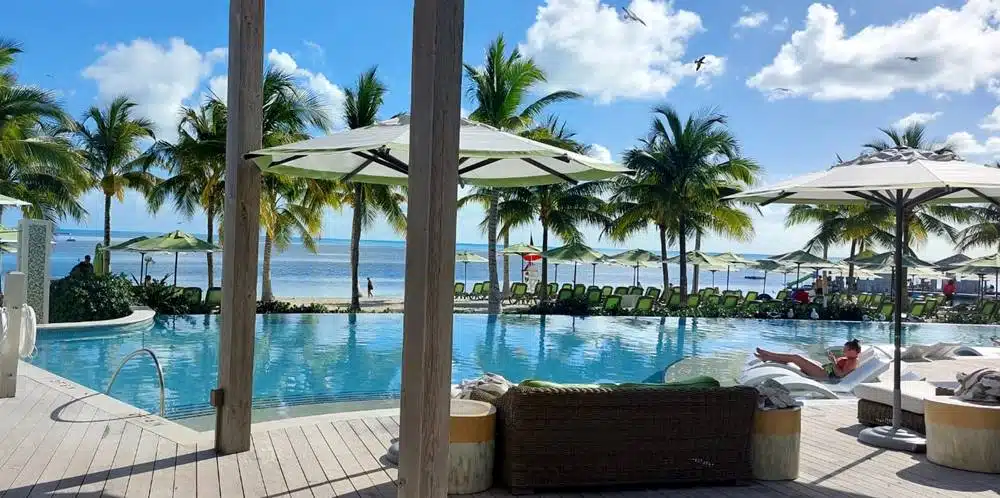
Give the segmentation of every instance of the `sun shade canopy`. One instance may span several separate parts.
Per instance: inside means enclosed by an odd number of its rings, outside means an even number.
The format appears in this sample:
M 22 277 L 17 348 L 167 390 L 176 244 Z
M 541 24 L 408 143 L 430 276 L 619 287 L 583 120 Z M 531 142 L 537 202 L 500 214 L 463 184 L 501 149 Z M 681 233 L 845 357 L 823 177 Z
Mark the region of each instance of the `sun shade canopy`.
M 409 168 L 410 126 L 409 116 L 404 114 L 371 126 L 343 131 L 326 136 L 260 150 L 248 153 L 245 157 L 254 161 L 262 171 L 293 176 L 381 184 L 406 185 Z M 463 184 L 499 187 L 527 186 L 602 180 L 629 172 L 626 168 L 498 130 L 490 126 L 464 119 L 461 123 L 459 151 L 459 178 Z
M 905 147 L 885 150 L 861 156 L 857 159 L 836 165 L 826 170 L 797 177 L 757 190 L 751 190 L 733 195 L 727 198 L 759 203 L 763 205 L 773 202 L 807 204 L 845 204 L 872 203 L 890 205 L 894 204 L 892 197 L 897 190 L 903 190 L 908 205 L 915 206 L 924 203 L 994 203 L 1000 195 L 1000 169 L 964 161 L 952 152 L 919 150 Z
M 222 251 L 219 247 L 197 238 L 182 231 L 177 230 L 158 237 L 151 238 L 131 244 L 127 250 L 135 252 L 169 252 L 173 253 L 204 252 L 209 252 Z
M 558 261 L 572 263 L 595 263 L 602 262 L 606 256 L 581 243 L 571 243 L 558 248 L 553 249 L 543 253 L 543 256 L 551 262 Z
M 475 253 L 467 251 L 456 252 L 456 262 L 463 263 L 485 263 L 489 261 L 488 259 Z
M 513 254 L 517 255 L 538 254 L 542 253 L 541 249 L 529 244 L 518 243 L 508 246 L 501 252 L 504 254 Z

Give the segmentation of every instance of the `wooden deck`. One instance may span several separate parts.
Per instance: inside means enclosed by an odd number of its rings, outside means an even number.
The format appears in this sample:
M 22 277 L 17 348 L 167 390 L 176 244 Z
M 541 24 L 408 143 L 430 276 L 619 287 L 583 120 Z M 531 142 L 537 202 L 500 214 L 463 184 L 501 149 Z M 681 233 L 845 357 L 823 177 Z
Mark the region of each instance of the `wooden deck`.
M 93 396 L 77 396 L 22 375 L 16 398 L 0 400 L 0 491 L 3 497 L 45 496 L 118 497 L 248 497 L 281 496 L 310 497 L 349 496 L 384 497 L 395 496 L 396 469 L 383 463 L 382 456 L 390 438 L 398 434 L 398 416 L 343 418 L 328 421 L 316 416 L 303 420 L 304 426 L 286 423 L 255 426 L 251 451 L 237 455 L 217 456 L 208 437 L 179 443 L 145 427 L 140 419 L 108 413 L 92 402 Z M 928 463 L 923 456 L 884 451 L 858 444 L 854 405 L 840 402 L 811 405 L 804 408 L 800 479 L 794 482 L 757 483 L 750 486 L 554 494 L 545 496 L 577 497 L 590 496 L 689 496 L 696 497 L 789 496 L 997 496 L 1000 491 L 1000 476 L 955 471 Z M 475 496 L 508 496 L 501 489 Z

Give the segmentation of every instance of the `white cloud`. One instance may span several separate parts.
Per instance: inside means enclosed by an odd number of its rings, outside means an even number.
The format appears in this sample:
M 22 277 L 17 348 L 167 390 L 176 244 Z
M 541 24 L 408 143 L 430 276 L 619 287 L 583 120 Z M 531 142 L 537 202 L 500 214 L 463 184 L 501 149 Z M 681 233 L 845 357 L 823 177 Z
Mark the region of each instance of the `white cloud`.
M 857 12 L 855 8 L 851 7 L 850 9 L 849 7 L 849 16 L 855 16 Z
M 463 107 L 461 108 L 460 109 L 460 116 L 463 118 L 468 118 L 471 113 L 471 111 Z
M 781 22 L 777 23 L 772 26 L 772 31 L 778 32 L 782 32 L 787 31 L 790 25 L 789 17 L 784 17 Z
M 535 21 L 528 29 L 520 51 L 532 58 L 546 71 L 550 88 L 574 90 L 595 97 L 604 104 L 618 98 L 652 98 L 664 96 L 685 78 L 695 78 L 697 82 L 706 87 L 711 77 L 721 75 L 725 69 L 725 58 L 708 55 L 711 62 L 696 72 L 694 62 L 684 60 L 696 58 L 686 54 L 687 44 L 694 35 L 704 31 L 700 17 L 693 12 L 675 9 L 671 3 L 663 0 L 633 0 L 627 7 L 647 24 L 624 21 L 615 7 L 596 0 L 548 0 L 538 9 Z
M 1000 78 L 991 78 L 987 83 L 986 87 L 988 92 L 994 96 L 1000 99 Z
M 746 81 L 749 86 L 770 94 L 778 87 L 790 89 L 783 96 L 803 95 L 822 100 L 853 99 L 874 100 L 885 99 L 897 92 L 907 90 L 930 94 L 959 92 L 968 93 L 1000 75 L 1000 3 L 996 0 L 969 0 L 961 8 L 954 10 L 939 6 L 889 25 L 869 26 L 849 35 L 833 7 L 817 3 L 809 6 L 804 29 L 794 32 L 771 63 Z M 918 61 L 906 61 L 903 57 L 919 57 Z
M 210 75 L 214 66 L 226 59 L 226 49 L 220 47 L 203 54 L 180 38 L 171 38 L 166 45 L 160 45 L 152 41 L 140 38 L 127 43 L 119 43 L 111 47 L 105 46 L 97 47 L 102 53 L 95 62 L 83 70 L 82 75 L 96 82 L 98 99 L 104 103 L 120 95 L 127 95 L 137 103 L 137 113 L 153 121 L 156 126 L 158 135 L 170 139 L 176 124 L 178 110 L 201 86 L 203 80 Z
M 748 29 L 758 28 L 764 25 L 769 19 L 768 13 L 763 11 L 757 12 L 750 12 L 738 18 L 738 20 L 734 23 L 734 27 L 739 28 L 750 28 Z
M 319 44 L 315 42 L 308 40 L 303 40 L 303 44 L 317 57 L 321 59 L 325 57 L 325 49 Z
M 612 154 L 608 148 L 599 144 L 595 143 L 590 145 L 590 149 L 587 154 L 587 155 L 598 160 L 602 162 L 612 162 Z
M 900 128 L 905 128 L 913 124 L 926 124 L 936 119 L 942 115 L 942 112 L 914 112 L 896 121 L 893 126 Z
M 979 142 L 972 134 L 966 131 L 953 133 L 946 138 L 946 142 L 954 147 L 959 154 L 966 156 L 971 156 L 970 160 L 990 160 L 1000 158 L 1000 137 L 996 136 L 986 138 L 983 142 Z
M 267 61 L 271 66 L 294 75 L 304 80 L 307 87 L 321 97 L 327 105 L 327 111 L 330 117 L 338 124 L 341 120 L 345 98 L 344 90 L 333 83 L 322 73 L 314 72 L 300 67 L 290 54 L 272 49 L 267 55 Z
M 209 82 L 209 89 L 213 94 L 224 102 L 226 102 L 228 94 L 228 79 L 227 75 L 220 75 L 211 78 Z
M 994 108 L 990 115 L 987 116 L 980 124 L 980 128 L 990 131 L 1000 131 L 1000 104 Z

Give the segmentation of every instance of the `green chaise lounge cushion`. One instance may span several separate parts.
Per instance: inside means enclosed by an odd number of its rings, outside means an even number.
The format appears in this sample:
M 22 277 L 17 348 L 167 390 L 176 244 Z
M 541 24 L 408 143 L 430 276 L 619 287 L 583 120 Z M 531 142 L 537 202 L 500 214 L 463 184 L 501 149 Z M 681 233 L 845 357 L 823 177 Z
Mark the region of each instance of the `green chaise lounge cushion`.
M 533 380 L 533 379 L 522 381 L 519 385 L 523 387 L 548 388 L 613 388 L 617 387 L 624 388 L 644 388 L 667 389 L 702 388 L 711 388 L 720 387 L 720 383 L 714 378 L 707 376 L 696 376 L 677 381 L 664 383 L 633 383 L 611 384 L 563 384 L 542 380 Z

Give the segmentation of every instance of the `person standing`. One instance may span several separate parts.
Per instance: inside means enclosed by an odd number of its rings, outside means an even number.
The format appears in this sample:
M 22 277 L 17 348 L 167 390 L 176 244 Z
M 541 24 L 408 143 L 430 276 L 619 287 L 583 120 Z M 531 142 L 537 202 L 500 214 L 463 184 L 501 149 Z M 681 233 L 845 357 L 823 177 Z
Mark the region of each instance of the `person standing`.
M 94 267 L 91 261 L 90 255 L 85 255 L 84 260 L 79 263 L 72 268 L 69 275 L 94 275 Z
M 368 277 L 367 280 L 367 292 L 368 298 L 373 298 L 374 296 L 374 286 L 372 281 L 370 277 Z
M 954 296 L 956 292 L 956 285 L 954 279 L 950 279 L 942 286 L 942 292 L 945 298 L 943 302 L 950 305 L 954 305 Z

